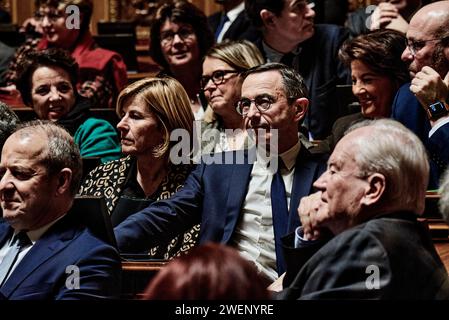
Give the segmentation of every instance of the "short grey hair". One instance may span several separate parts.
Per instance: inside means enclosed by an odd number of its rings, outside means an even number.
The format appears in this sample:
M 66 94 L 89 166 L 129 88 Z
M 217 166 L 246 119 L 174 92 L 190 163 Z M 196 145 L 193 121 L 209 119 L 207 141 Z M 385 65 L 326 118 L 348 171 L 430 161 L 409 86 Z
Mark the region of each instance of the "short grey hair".
M 439 205 L 439 209 L 444 219 L 448 222 L 449 222 L 449 169 L 447 169 L 444 174 L 441 180 L 440 185 L 440 194 Z
M 357 143 L 359 152 L 355 155 L 355 159 L 360 171 L 360 176 L 367 176 L 374 173 L 379 173 L 385 176 L 386 182 L 386 189 L 382 200 L 393 210 L 407 210 L 412 211 L 418 214 L 422 214 L 424 210 L 425 198 L 425 193 L 428 185 L 429 173 L 429 164 L 425 147 L 418 137 L 411 131 L 398 122 L 390 119 L 381 119 L 377 120 L 368 120 L 359 122 L 349 128 L 345 134 L 362 127 L 368 126 L 373 129 L 372 135 L 362 135 L 354 142 Z
M 294 101 L 299 98 L 308 98 L 308 90 L 304 80 L 302 76 L 292 68 L 285 65 L 281 63 L 267 63 L 262 65 L 253 67 L 247 71 L 242 74 L 243 79 L 252 74 L 271 71 L 277 71 L 280 73 L 282 80 L 286 97 L 290 104 Z
M 16 114 L 4 103 L 0 101 L 0 152 L 6 140 L 15 130 L 17 126 L 20 121 Z
M 62 169 L 67 168 L 71 169 L 72 173 L 72 179 L 70 185 L 70 191 L 73 196 L 78 192 L 82 177 L 82 161 L 78 145 L 74 141 L 73 137 L 62 127 L 50 121 L 35 120 L 35 121 L 26 122 L 18 126 L 16 133 L 27 136 L 41 130 L 48 138 L 48 147 L 42 155 L 40 160 L 46 168 L 49 176 L 51 176 L 61 171 Z

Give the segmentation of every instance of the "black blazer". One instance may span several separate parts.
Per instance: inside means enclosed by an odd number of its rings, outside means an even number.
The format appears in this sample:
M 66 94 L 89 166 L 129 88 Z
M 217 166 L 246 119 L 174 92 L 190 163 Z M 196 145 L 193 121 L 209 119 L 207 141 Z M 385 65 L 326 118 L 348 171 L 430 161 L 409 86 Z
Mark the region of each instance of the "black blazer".
M 449 299 L 449 284 L 447 272 L 435 249 L 427 230 L 416 219 L 416 215 L 409 212 L 400 212 L 375 218 L 345 231 L 334 237 L 322 246 L 313 243 L 311 249 L 308 245 L 298 248 L 293 248 L 292 236 L 283 239 L 287 266 L 287 283 L 284 282 L 284 290 L 277 295 L 277 299 Z M 373 276 L 377 267 L 379 288 L 368 288 L 367 284 L 375 284 Z
M 231 25 L 225 33 L 223 37 L 223 40 L 227 39 L 232 40 L 244 40 L 255 41 L 258 37 L 259 33 L 257 29 L 251 25 L 251 22 L 243 10 L 232 23 Z M 213 33 L 215 33 L 219 25 L 222 13 L 223 12 L 218 12 L 208 17 L 208 21 Z

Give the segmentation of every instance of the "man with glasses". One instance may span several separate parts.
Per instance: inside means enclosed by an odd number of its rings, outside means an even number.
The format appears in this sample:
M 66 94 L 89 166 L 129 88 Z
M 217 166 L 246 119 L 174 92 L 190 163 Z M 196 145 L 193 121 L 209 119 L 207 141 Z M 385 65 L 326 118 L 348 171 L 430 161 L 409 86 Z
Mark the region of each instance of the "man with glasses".
M 305 125 L 308 129 L 313 139 L 323 139 L 330 134 L 332 126 L 336 119 L 342 115 L 337 103 L 338 99 L 336 91 L 336 84 L 350 84 L 349 70 L 337 59 L 337 52 L 342 43 L 348 36 L 348 32 L 344 28 L 333 25 L 314 25 L 315 12 L 313 8 L 313 1 L 299 0 L 246 0 L 245 5 L 248 15 L 252 21 L 253 25 L 261 30 L 261 35 L 255 43 L 259 47 L 267 62 L 280 62 L 292 67 L 304 78 L 310 94 L 310 105 L 305 120 Z
M 418 135 L 425 145 L 431 160 L 431 175 L 429 185 L 430 189 L 437 187 L 439 178 L 449 162 L 449 58 L 449 1 L 439 1 L 423 7 L 412 17 L 406 36 L 407 46 L 402 55 L 402 59 L 409 63 L 409 70 L 412 78 L 412 82 L 404 85 L 400 88 L 393 104 L 392 117 L 402 123 Z
M 280 237 L 298 227 L 299 221 L 296 211 L 300 198 L 312 192 L 312 183 L 324 169 L 324 162 L 322 158 L 311 154 L 300 143 L 297 129 L 305 114 L 309 103 L 306 86 L 302 78 L 292 69 L 282 64 L 272 63 L 253 68 L 243 74 L 242 97 L 236 109 L 244 118 L 245 128 L 255 130 L 258 146 L 271 143 L 272 158 L 268 158 L 258 155 L 254 161 L 251 151 L 224 152 L 215 157 L 215 163 L 207 164 L 203 162 L 190 174 L 183 188 L 169 199 L 156 202 L 145 209 L 132 215 L 114 229 L 120 250 L 126 252 L 142 252 L 155 245 L 163 243 L 197 223 L 201 222 L 200 243 L 211 241 L 227 244 L 238 249 L 241 254 L 256 265 L 259 271 L 269 279 L 273 280 L 285 271 L 280 249 Z M 278 163 L 279 170 L 272 170 L 272 162 Z M 273 149 L 277 144 L 277 153 Z

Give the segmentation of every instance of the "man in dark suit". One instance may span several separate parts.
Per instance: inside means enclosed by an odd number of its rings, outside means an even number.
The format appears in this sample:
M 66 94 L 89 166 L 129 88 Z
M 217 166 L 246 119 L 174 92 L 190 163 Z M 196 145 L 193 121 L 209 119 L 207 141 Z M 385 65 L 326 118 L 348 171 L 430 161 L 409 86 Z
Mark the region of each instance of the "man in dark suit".
M 9 137 L 3 147 L 0 166 L 0 200 L 5 222 L 0 225 L 0 299 L 24 300 L 75 299 L 101 299 L 118 297 L 121 271 L 120 260 L 116 250 L 97 238 L 81 225 L 76 212 L 68 213 L 80 183 L 82 167 L 78 148 L 69 133 L 52 123 L 35 122 L 24 126 Z
M 241 151 L 216 154 L 213 158 L 207 157 L 188 177 L 183 188 L 170 199 L 156 202 L 145 209 L 132 215 L 114 229 L 120 251 L 129 252 L 139 252 L 160 244 L 201 221 L 200 243 L 211 241 L 227 244 L 236 248 L 249 260 L 253 261 L 262 274 L 273 280 L 285 270 L 281 254 L 280 237 L 299 226 L 299 219 L 295 213 L 300 197 L 307 195 L 312 191 L 312 184 L 324 168 L 322 159 L 312 156 L 300 143 L 297 129 L 307 110 L 308 103 L 307 92 L 303 79 L 292 69 L 282 64 L 272 63 L 253 68 L 245 74 L 242 86 L 242 96 L 237 109 L 244 117 L 246 129 L 255 131 L 258 151 L 262 145 L 270 145 L 271 159 L 261 156 L 263 152 Z M 278 154 L 283 161 L 279 171 L 274 170 L 272 164 L 277 162 Z M 276 200 L 272 201 L 273 196 L 277 196 Z
M 434 247 L 427 229 L 416 218 L 423 212 L 429 167 L 424 147 L 416 135 L 399 123 L 390 119 L 382 119 L 353 126 L 351 131 L 339 141 L 328 161 L 328 169 L 314 184 L 318 192 L 302 199 L 298 211 L 302 224 L 294 233 L 284 238 L 287 274 L 284 280 L 284 290 L 278 295 L 281 299 L 449 299 L 449 284 L 447 272 Z M 325 241 L 329 234 L 333 235 L 332 239 Z
M 449 34 L 449 1 L 439 1 L 423 7 L 412 17 L 407 33 L 407 46 L 402 55 L 402 59 L 408 63 L 412 82 L 404 85 L 399 89 L 392 108 L 392 118 L 396 119 L 418 135 L 428 151 L 431 161 L 431 166 L 429 188 L 437 188 L 440 176 L 449 163 Z
M 246 40 L 253 41 L 257 39 L 258 33 L 256 29 L 250 25 L 251 23 L 246 14 L 243 0 L 214 0 L 217 3 L 223 6 L 223 10 L 209 16 L 208 21 L 211 28 L 214 33 L 216 42 L 221 42 L 226 39 L 233 40 Z
M 314 25 L 315 13 L 311 4 L 304 0 L 245 0 L 245 6 L 249 17 L 255 27 L 261 29 L 263 35 L 255 42 L 268 62 L 281 62 L 294 68 L 304 79 L 309 90 L 310 104 L 305 120 L 305 125 L 308 129 L 313 139 L 323 139 L 331 133 L 332 126 L 336 119 L 341 116 L 337 103 L 336 84 L 350 84 L 350 70 L 340 62 L 337 56 L 339 48 L 344 40 L 348 38 L 349 32 L 342 27 L 331 25 Z

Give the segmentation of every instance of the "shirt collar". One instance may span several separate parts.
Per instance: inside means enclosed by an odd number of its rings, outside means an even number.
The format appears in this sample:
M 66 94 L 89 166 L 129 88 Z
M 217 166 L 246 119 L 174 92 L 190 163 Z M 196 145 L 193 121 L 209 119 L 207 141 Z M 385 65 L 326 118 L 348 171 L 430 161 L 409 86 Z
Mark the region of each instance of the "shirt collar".
M 265 53 L 266 54 L 267 62 L 280 62 L 283 57 L 285 54 L 278 51 L 272 48 L 264 41 L 262 41 L 262 46 Z M 293 53 L 296 57 L 300 53 L 302 48 L 301 48 L 299 44 L 291 53 Z
M 226 14 L 229 19 L 230 22 L 232 23 L 245 8 L 245 3 L 243 2 L 236 7 L 227 12 Z
M 295 165 L 297 156 L 298 156 L 300 149 L 301 145 L 299 139 L 296 144 L 292 147 L 286 151 L 280 154 L 280 156 L 285 166 L 288 170 L 289 172 Z
M 53 221 L 37 229 L 29 231 L 26 232 L 28 237 L 31 241 L 34 246 L 35 242 L 39 240 L 46 231 L 58 221 L 63 218 L 66 214 L 65 214 Z

